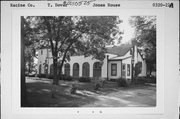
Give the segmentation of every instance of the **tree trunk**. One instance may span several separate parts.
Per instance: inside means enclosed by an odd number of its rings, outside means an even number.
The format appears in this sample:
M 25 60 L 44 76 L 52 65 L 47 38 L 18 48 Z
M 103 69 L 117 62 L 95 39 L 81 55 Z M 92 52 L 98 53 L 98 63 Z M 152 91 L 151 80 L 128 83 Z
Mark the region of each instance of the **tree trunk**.
M 25 59 L 24 54 L 24 26 L 23 28 L 24 24 L 24 19 L 25 18 L 21 17 L 21 107 L 23 107 L 27 105 L 27 101 L 26 90 L 25 75 L 25 60 L 24 57 Z
M 54 85 L 58 85 L 58 81 L 57 70 L 57 59 L 55 57 L 53 60 L 53 83 Z

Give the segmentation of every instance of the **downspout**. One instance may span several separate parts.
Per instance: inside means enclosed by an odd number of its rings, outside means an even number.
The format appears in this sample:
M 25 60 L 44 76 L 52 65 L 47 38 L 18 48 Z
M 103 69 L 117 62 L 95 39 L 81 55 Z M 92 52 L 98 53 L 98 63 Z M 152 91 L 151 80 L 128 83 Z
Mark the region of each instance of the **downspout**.
M 122 77 L 122 69 L 123 71 L 122 66 L 122 59 L 121 62 L 121 79 Z
M 107 55 L 107 80 L 109 80 L 109 72 L 108 67 L 109 55 Z

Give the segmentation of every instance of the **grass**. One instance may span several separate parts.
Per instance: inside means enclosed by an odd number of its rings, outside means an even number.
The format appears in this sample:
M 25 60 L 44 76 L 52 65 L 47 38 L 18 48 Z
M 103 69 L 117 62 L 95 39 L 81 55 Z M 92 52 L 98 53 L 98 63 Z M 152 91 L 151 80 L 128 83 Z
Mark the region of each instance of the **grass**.
M 77 85 L 78 88 L 76 93 L 71 95 L 70 90 L 73 83 L 74 85 L 74 81 L 66 81 L 60 80 L 59 82 L 59 86 L 56 87 L 56 91 L 57 90 L 55 94 L 56 98 L 51 98 L 51 87 L 52 89 L 51 81 L 48 79 L 43 79 L 37 80 L 30 78 L 28 79 L 27 80 L 27 87 L 28 107 L 119 107 L 124 106 L 122 107 L 131 106 L 155 106 L 156 104 L 156 88 L 151 86 L 145 85 L 134 85 L 127 87 L 129 88 L 118 87 L 116 83 L 114 82 L 107 82 L 102 89 L 101 87 L 99 91 L 94 90 L 95 84 L 94 82 L 78 82 Z

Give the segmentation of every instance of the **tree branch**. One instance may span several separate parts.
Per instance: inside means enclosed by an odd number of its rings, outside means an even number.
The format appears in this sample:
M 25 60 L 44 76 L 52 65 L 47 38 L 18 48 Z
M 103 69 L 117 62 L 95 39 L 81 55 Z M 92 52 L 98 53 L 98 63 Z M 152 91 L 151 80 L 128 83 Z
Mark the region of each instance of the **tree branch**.
M 51 46 L 52 54 L 53 56 L 54 54 L 54 48 L 52 35 L 51 31 L 52 33 L 50 24 L 44 15 L 43 19 L 44 17 L 46 27 L 47 27 L 49 38 Z

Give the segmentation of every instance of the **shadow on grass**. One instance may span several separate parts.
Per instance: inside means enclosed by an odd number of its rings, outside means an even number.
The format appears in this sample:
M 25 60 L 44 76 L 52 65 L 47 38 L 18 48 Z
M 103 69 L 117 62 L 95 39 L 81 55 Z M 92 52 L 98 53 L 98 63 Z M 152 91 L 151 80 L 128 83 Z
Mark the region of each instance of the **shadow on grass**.
M 97 99 L 93 97 L 90 97 L 86 95 L 80 94 L 70 94 L 69 92 L 70 86 L 68 85 L 62 85 L 58 86 L 56 94 L 55 93 L 56 98 L 52 98 L 51 95 L 51 86 L 53 86 L 49 83 L 37 82 L 26 83 L 27 87 L 27 96 L 28 102 L 27 107 L 81 107 L 83 105 L 97 101 Z

